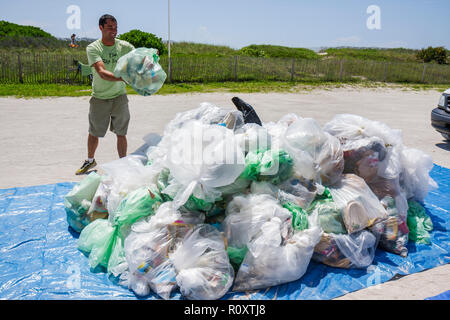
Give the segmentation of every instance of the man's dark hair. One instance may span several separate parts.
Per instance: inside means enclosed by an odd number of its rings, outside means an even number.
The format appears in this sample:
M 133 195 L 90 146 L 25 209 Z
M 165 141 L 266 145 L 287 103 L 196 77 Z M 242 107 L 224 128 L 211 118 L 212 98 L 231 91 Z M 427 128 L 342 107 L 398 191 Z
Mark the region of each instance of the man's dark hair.
M 112 21 L 117 23 L 117 21 L 115 17 L 111 15 L 107 14 L 105 14 L 101 16 L 99 20 L 99 26 L 105 27 L 104 26 L 107 21 L 107 19 L 111 19 Z

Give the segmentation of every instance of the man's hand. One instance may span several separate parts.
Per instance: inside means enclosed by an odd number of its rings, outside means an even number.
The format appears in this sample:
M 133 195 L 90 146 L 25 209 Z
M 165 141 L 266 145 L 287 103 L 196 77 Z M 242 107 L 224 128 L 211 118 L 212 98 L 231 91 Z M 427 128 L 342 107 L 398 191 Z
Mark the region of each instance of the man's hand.
M 113 73 L 105 69 L 105 67 L 103 61 L 99 61 L 94 64 L 93 65 L 93 66 L 101 78 L 108 81 L 124 81 L 121 77 L 119 78 L 115 77 Z

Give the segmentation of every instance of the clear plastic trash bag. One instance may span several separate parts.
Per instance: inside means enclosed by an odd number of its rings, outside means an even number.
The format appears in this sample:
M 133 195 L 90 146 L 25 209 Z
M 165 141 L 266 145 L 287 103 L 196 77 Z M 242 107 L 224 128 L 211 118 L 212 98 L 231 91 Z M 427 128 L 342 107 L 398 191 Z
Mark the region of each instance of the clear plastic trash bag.
M 321 238 L 320 242 L 316 245 L 312 259 L 317 262 L 320 262 L 333 267 L 344 268 L 365 268 L 372 264 L 378 243 L 377 237 L 368 230 L 362 230 L 358 232 L 350 234 L 342 234 L 324 233 Z
M 355 114 L 338 114 L 330 121 L 323 126 L 323 129 L 332 135 L 340 139 L 341 143 L 345 146 L 346 141 L 358 140 L 358 139 L 370 137 L 377 137 L 383 140 L 386 145 L 393 145 L 391 146 L 403 145 L 401 129 L 391 129 L 387 124 L 377 121 L 371 120 Z
M 281 118 L 276 122 L 263 122 L 263 126 L 269 134 L 271 142 L 271 149 L 278 149 L 282 148 L 282 143 L 283 137 L 288 127 L 293 123 L 299 118 L 295 113 L 289 113 Z
M 262 225 L 259 231 L 248 243 L 248 250 L 236 276 L 232 291 L 242 291 L 266 288 L 300 279 L 306 271 L 311 259 L 315 246 L 319 242 L 322 232 L 321 228 L 318 226 L 317 213 L 308 217 L 308 229 L 296 231 L 292 229 L 290 220 L 282 221 L 279 217 L 274 217 Z
M 107 210 L 109 214 L 108 219 L 113 223 L 117 208 L 123 199 L 131 192 L 139 188 L 152 184 L 156 184 L 157 178 L 159 174 L 159 168 L 144 165 L 141 160 L 142 157 L 137 155 L 130 155 L 101 165 L 101 168 L 105 171 L 107 176 L 112 182 L 110 186 L 107 204 Z
M 177 113 L 174 118 L 167 123 L 164 129 L 164 136 L 170 136 L 174 130 L 180 129 L 184 124 L 192 120 L 197 120 L 204 124 L 210 124 L 208 125 L 218 124 L 222 123 L 223 119 L 227 116 L 227 114 L 233 110 L 229 109 L 225 109 L 208 102 L 202 102 L 197 108 Z
M 323 130 L 317 122 L 317 121 L 311 118 L 299 118 L 288 127 L 283 138 L 283 146 L 288 153 L 293 157 L 295 165 L 294 166 L 296 174 L 307 179 L 315 180 L 323 184 L 328 185 L 335 183 L 339 180 L 344 168 L 344 164 L 343 151 L 339 140 Z
M 430 191 L 437 189 L 438 185 L 430 176 L 429 173 L 434 165 L 431 157 L 420 150 L 412 148 L 403 147 L 401 155 L 401 161 L 403 166 L 403 170 L 400 176 L 400 183 L 403 190 L 405 191 L 407 199 L 413 199 L 422 203 Z
M 379 247 L 387 251 L 406 257 L 408 253 L 407 245 L 408 241 L 409 229 L 407 223 L 407 216 L 408 204 L 406 199 L 402 194 L 395 197 L 387 196 L 380 200 L 381 202 L 386 209 L 389 217 L 385 220 L 377 223 L 370 227 L 370 231 L 378 237 L 379 237 Z
M 196 120 L 192 120 L 182 124 L 180 128 L 173 131 L 170 137 L 170 142 L 167 159 L 167 167 L 175 180 L 183 186 L 176 195 L 173 200 L 175 206 L 179 207 L 185 204 L 188 199 L 196 190 L 206 194 L 210 193 L 213 188 L 225 186 L 234 182 L 244 170 L 245 164 L 244 152 L 239 147 L 232 131 L 222 126 L 204 124 L 200 121 Z
M 112 184 L 112 179 L 106 176 L 104 176 L 101 181 L 92 200 L 91 205 L 87 213 L 88 217 L 91 222 L 97 219 L 103 219 L 108 218 L 108 208 L 107 210 L 108 197 L 110 192 L 110 188 Z
M 235 131 L 235 135 L 239 145 L 244 152 L 248 152 L 260 150 L 266 150 L 271 148 L 271 137 L 269 134 L 267 129 L 257 124 L 253 123 L 247 123 L 239 129 Z
M 340 210 L 341 210 L 344 223 L 349 234 L 350 233 L 357 232 L 373 225 L 374 224 L 387 218 L 387 212 L 375 194 L 371 190 L 364 180 L 356 175 L 352 174 L 344 174 L 341 180 L 333 186 L 328 187 L 334 201 Z
M 187 231 L 196 224 L 203 223 L 204 219 L 204 215 L 195 213 L 185 212 L 174 209 L 171 202 L 166 202 L 161 205 L 153 216 L 148 216 L 139 220 L 131 226 L 130 234 L 125 238 L 124 247 L 126 259 L 129 267 L 128 287 L 134 291 L 137 295 L 142 296 L 148 295 L 151 290 L 158 294 L 161 298 L 169 299 L 171 293 L 176 287 L 175 270 L 172 263 L 168 259 L 168 254 L 170 250 L 174 250 L 178 242 L 182 240 Z
M 194 189 L 192 193 L 189 197 L 184 205 L 180 207 L 191 211 L 199 211 L 207 213 L 212 210 L 216 202 L 222 200 L 222 195 L 221 191 L 217 188 L 209 188 L 205 193 L 205 189 L 200 186 L 202 185 L 197 185 Z M 170 173 L 170 169 L 164 168 L 161 172 L 158 178 L 158 187 L 164 200 L 167 201 L 173 201 L 177 194 L 183 190 L 184 186 L 174 179 L 174 178 Z
M 382 140 L 386 150 L 386 154 L 383 161 L 379 165 L 378 175 L 388 179 L 397 178 L 401 172 L 401 163 L 400 154 L 403 147 L 402 136 L 401 130 L 397 129 L 392 129 L 384 123 L 367 119 L 358 115 L 348 114 L 341 114 L 335 116 L 332 120 L 324 125 L 324 130 L 339 139 L 343 147 L 344 152 L 352 149 L 351 144 L 358 140 L 376 137 Z
M 278 201 L 273 197 L 267 194 L 250 194 L 246 196 L 240 195 L 234 196 L 232 200 L 228 205 L 225 212 L 226 216 L 222 224 L 223 229 L 229 245 L 237 248 L 241 248 L 249 243 L 252 238 L 259 232 L 263 224 L 269 221 L 273 218 L 277 217 L 282 221 L 291 220 L 291 215 L 290 211 L 282 207 Z
M 120 58 L 119 59 L 114 70 L 114 77 L 121 78 L 128 84 L 139 94 L 145 96 L 151 95 L 157 92 L 163 85 L 167 77 L 159 62 L 158 50 L 151 48 L 136 48 Z
M 208 224 L 201 224 L 195 226 L 184 238 L 181 243 L 173 253 L 169 253 L 169 258 L 176 270 L 176 281 L 180 289 L 182 295 L 188 299 L 199 300 L 213 300 L 218 299 L 225 295 L 232 285 L 234 278 L 234 269 L 230 264 L 223 235 L 214 227 Z

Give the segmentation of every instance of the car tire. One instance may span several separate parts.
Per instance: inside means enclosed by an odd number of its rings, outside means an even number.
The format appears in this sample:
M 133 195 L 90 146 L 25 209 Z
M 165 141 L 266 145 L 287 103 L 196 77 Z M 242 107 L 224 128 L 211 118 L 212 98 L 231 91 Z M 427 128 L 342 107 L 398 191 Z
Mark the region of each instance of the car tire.
M 450 134 L 445 133 L 441 133 L 444 138 L 448 141 L 450 141 Z

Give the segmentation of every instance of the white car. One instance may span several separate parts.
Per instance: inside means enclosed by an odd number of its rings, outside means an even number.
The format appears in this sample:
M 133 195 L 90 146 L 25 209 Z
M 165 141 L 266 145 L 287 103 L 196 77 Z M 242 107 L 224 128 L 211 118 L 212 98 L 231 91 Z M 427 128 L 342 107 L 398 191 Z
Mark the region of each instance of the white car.
M 446 140 L 450 142 L 450 88 L 443 92 L 439 100 L 438 107 L 433 109 L 431 113 L 431 123 L 432 127 L 436 129 Z

